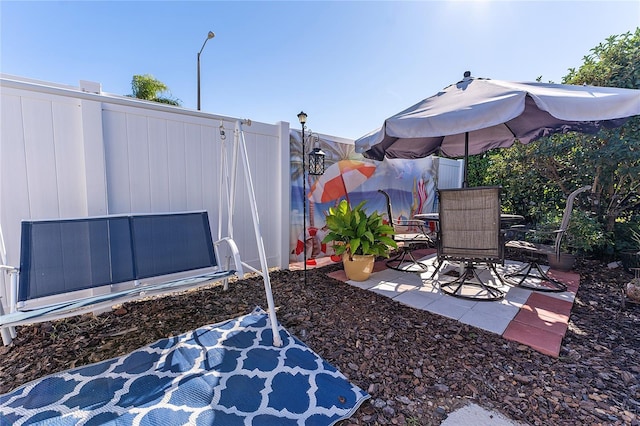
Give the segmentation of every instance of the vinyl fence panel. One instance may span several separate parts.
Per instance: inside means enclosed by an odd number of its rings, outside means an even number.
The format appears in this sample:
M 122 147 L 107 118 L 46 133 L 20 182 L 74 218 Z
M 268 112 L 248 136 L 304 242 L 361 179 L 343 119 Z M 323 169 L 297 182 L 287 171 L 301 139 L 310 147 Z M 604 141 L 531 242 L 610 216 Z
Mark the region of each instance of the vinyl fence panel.
M 236 206 L 231 223 L 227 215 L 227 195 L 221 184 L 223 155 L 230 171 L 233 158 L 234 130 L 236 119 L 114 95 L 86 92 L 76 88 L 4 76 L 0 80 L 1 95 L 0 170 L 0 252 L 2 263 L 19 266 L 21 220 L 90 216 L 123 213 L 156 213 L 195 210 L 208 210 L 214 237 L 227 235 L 230 223 L 244 262 L 260 269 L 260 261 L 253 225 L 249 197 L 244 184 L 244 168 L 239 160 L 237 179 Z M 289 175 L 282 172 L 289 169 L 288 122 L 275 124 L 253 123 L 243 125 L 251 173 L 256 195 L 260 224 L 268 266 L 288 267 L 288 245 Z M 1 273 L 0 294 L 4 311 L 9 282 L 8 274 Z

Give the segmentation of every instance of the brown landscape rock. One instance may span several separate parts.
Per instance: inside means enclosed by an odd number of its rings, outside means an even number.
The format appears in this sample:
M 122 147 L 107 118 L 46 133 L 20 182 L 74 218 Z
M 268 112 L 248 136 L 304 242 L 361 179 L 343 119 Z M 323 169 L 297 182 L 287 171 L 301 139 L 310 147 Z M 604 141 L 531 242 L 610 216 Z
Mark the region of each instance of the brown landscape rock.
M 307 285 L 303 284 L 301 271 L 271 271 L 271 278 L 278 317 L 283 326 L 372 396 L 344 425 L 438 425 L 454 410 L 470 402 L 498 411 L 515 420 L 534 425 L 638 425 L 640 409 L 640 305 L 628 303 L 622 308 L 623 287 L 632 277 L 620 268 L 610 269 L 597 261 L 580 261 L 575 270 L 582 277 L 559 358 L 553 358 L 491 333 L 424 311 L 414 309 L 372 292 L 359 289 L 327 277 L 325 273 L 342 268 L 337 264 L 308 272 Z M 267 307 L 261 277 L 252 277 L 232 283 L 227 293 L 218 285 L 177 295 L 129 303 L 114 311 L 96 316 L 90 315 L 19 328 L 17 338 L 11 346 L 0 348 L 0 393 L 5 393 L 22 384 L 48 374 L 122 355 L 160 339 L 248 313 L 256 306 Z

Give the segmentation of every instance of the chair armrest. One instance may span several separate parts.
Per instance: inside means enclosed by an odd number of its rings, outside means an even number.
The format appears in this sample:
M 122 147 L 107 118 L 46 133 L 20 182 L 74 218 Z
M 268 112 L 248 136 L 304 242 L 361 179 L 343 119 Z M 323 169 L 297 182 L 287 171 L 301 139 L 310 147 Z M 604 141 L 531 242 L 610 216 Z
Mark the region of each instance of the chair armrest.
M 502 233 L 506 240 L 526 240 L 527 236 L 532 230 L 525 225 L 513 225 L 509 227 L 502 229 Z
M 10 279 L 9 294 L 5 294 L 5 289 L 0 290 L 0 298 L 7 298 L 7 304 L 9 309 L 9 313 L 13 312 L 17 310 L 18 288 L 18 282 L 19 268 L 9 265 L 0 265 L 0 270 L 3 270 L 10 275 Z M 0 313 L 2 313 L 2 303 L 0 300 Z
M 535 235 L 545 236 L 547 235 L 551 236 L 553 235 L 554 236 L 558 234 L 563 233 L 566 231 L 562 229 L 552 230 L 538 230 L 534 229 L 529 231 L 530 234 Z
M 6 273 L 10 273 L 18 271 L 18 268 L 13 266 L 7 265 L 0 265 L 0 269 L 5 270 L 8 272 Z
M 510 227 L 506 230 L 508 238 L 512 236 L 518 239 L 526 241 L 542 243 L 546 241 L 551 241 L 557 238 L 557 234 L 563 234 L 566 230 L 562 229 L 546 230 L 533 229 L 529 229 L 523 225 L 515 225 Z M 512 234 L 519 234 L 516 236 Z
M 394 229 L 401 228 L 408 228 L 410 232 L 423 234 L 425 237 L 429 238 L 432 233 L 425 221 L 412 219 L 408 219 L 406 220 L 401 220 L 394 222 Z M 413 229 L 415 231 L 410 231 Z
M 414 226 L 419 227 L 421 228 L 426 227 L 425 223 L 423 220 L 419 220 L 409 219 L 407 220 L 400 220 L 396 222 L 395 221 L 395 225 L 400 226 Z
M 224 237 L 220 240 L 213 242 L 216 250 L 216 256 L 220 262 L 220 258 L 221 259 L 218 252 L 218 248 L 222 243 L 226 243 L 230 251 L 234 261 L 234 269 L 237 273 L 238 277 L 243 277 L 244 273 L 243 266 L 240 257 L 239 251 L 237 246 L 234 240 L 229 237 Z

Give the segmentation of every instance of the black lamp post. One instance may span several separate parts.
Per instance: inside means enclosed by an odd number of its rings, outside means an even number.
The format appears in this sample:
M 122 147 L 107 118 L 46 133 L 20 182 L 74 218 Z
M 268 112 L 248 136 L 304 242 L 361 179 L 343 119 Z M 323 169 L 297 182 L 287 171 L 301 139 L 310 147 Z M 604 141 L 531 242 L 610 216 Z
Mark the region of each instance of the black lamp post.
M 200 50 L 197 55 L 197 110 L 201 110 L 201 101 L 200 80 L 200 56 L 208 40 L 214 38 L 215 34 L 211 31 L 209 31 L 207 37 L 204 42 Z
M 297 116 L 301 125 L 302 131 L 302 149 L 301 153 L 302 161 L 302 173 L 303 189 L 302 193 L 303 211 L 303 232 L 302 230 L 303 246 L 304 283 L 306 286 L 307 257 L 306 250 L 306 235 L 307 231 L 306 224 L 306 206 L 307 202 L 306 189 L 306 159 L 305 161 L 306 151 L 305 144 L 306 138 L 305 134 L 307 114 L 301 111 Z M 309 174 L 314 175 L 322 175 L 324 172 L 324 162 L 325 154 L 317 146 L 309 155 Z

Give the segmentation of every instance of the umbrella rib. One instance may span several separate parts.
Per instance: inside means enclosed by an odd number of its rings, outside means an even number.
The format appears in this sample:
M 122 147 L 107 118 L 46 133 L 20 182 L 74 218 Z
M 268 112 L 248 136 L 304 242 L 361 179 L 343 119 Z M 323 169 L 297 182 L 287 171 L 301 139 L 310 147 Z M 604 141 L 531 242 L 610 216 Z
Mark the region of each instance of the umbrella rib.
M 505 122 L 503 125 L 507 128 L 513 137 L 517 139 L 517 137 L 515 133 L 509 125 L 508 122 Z

